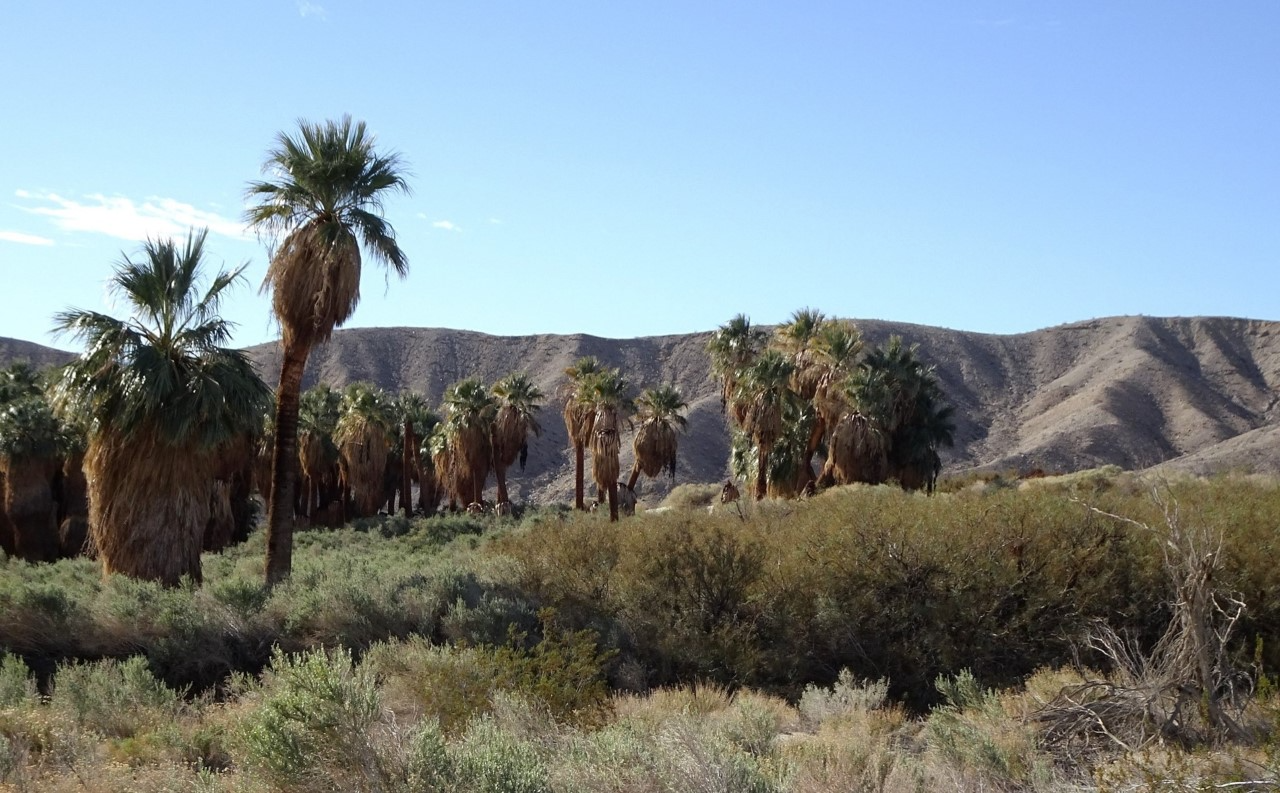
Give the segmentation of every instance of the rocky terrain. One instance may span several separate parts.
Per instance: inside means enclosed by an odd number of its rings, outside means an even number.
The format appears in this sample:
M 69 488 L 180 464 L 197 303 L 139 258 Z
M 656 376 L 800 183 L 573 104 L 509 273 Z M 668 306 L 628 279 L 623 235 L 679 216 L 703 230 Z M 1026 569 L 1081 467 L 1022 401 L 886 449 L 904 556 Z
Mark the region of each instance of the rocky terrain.
M 934 365 L 958 416 L 955 448 L 943 451 L 944 476 L 974 469 L 1070 471 L 1112 463 L 1132 470 L 1157 466 L 1202 473 L 1232 469 L 1280 473 L 1280 412 L 1280 323 L 1246 319 L 1117 317 L 1075 323 L 1023 334 L 993 335 L 874 320 L 857 320 L 867 344 L 882 344 L 892 333 L 920 346 L 922 357 Z M 595 355 L 610 366 L 619 366 L 636 388 L 674 381 L 690 402 L 688 433 L 682 440 L 676 483 L 722 481 L 727 474 L 728 435 L 705 349 L 708 333 L 617 340 L 581 335 L 501 337 L 466 331 L 425 328 L 344 329 L 312 354 L 304 387 L 323 380 L 336 386 L 367 379 L 389 390 L 413 389 L 438 402 L 446 386 L 470 375 L 490 383 L 513 371 L 528 371 L 547 395 L 540 436 L 531 446 L 527 471 L 512 475 L 513 498 L 549 501 L 571 499 L 572 463 L 557 398 L 565 368 L 581 355 Z M 0 339 L 0 365 L 21 358 L 43 366 L 67 359 L 67 353 L 16 340 Z M 278 346 L 266 343 L 246 350 L 273 386 L 278 373 Z M 641 499 L 651 503 L 667 492 L 672 482 L 642 480 Z M 624 438 L 623 471 L 630 468 L 629 446 Z

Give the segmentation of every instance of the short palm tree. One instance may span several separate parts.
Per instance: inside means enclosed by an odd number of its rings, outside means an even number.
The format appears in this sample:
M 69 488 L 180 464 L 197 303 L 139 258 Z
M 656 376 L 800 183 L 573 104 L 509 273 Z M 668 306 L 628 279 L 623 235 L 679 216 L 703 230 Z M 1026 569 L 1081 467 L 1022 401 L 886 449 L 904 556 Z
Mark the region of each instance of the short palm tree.
M 716 330 L 707 345 L 713 372 L 721 381 L 721 404 L 724 411 L 730 404 L 735 408 L 731 416 L 738 425 L 742 423 L 741 406 L 734 401 L 737 393 L 737 382 L 741 372 L 751 365 L 764 349 L 768 340 L 768 334 L 761 328 L 754 326 L 746 315 L 738 314 Z
M 184 575 L 199 581 L 202 535 L 209 517 L 214 455 L 221 442 L 254 429 L 270 397 L 246 356 L 226 347 L 232 326 L 217 314 L 220 302 L 244 268 L 220 272 L 201 290 L 205 232 L 191 232 L 182 248 L 170 240 L 147 241 L 142 260 L 122 259 L 109 282 L 111 292 L 128 305 L 132 315 L 126 320 L 86 310 L 68 310 L 55 316 L 55 329 L 83 342 L 85 353 L 65 368 L 54 394 L 63 414 L 81 416 L 89 424 L 85 468 L 89 481 L 90 529 L 105 573 L 118 572 L 175 586 Z
M 457 490 L 455 494 L 465 507 L 473 503 L 482 503 L 485 484 L 492 465 L 492 449 L 491 440 L 498 411 L 498 403 L 481 382 L 475 378 L 468 378 L 448 388 L 443 396 L 446 415 L 444 425 L 450 451 L 453 456 L 452 462 Z
M 618 521 L 618 480 L 620 472 L 620 438 L 621 424 L 629 418 L 633 404 L 626 394 L 629 384 L 617 368 L 604 370 L 588 377 L 584 381 L 582 399 L 592 407 L 594 414 L 590 445 L 592 460 L 592 473 L 597 493 L 607 493 L 609 504 L 611 521 Z
M 396 430 L 391 402 L 385 392 L 367 383 L 349 384 L 343 393 L 340 416 L 333 436 L 339 450 L 343 484 L 349 489 L 359 517 L 373 517 L 385 499 L 385 474 L 393 434 Z
M 628 489 L 633 490 L 641 473 L 651 478 L 658 477 L 665 469 L 674 480 L 677 460 L 678 433 L 687 429 L 687 419 L 683 414 L 688 406 L 675 386 L 668 384 L 644 390 L 636 400 L 636 416 L 638 424 L 633 442 L 635 460 L 627 484 Z
M 586 399 L 586 385 L 589 379 L 603 370 L 603 366 L 595 356 L 579 357 L 573 365 L 563 370 L 569 381 L 562 387 L 564 403 L 563 417 L 569 439 L 574 451 L 575 463 L 575 509 L 584 511 L 585 450 L 591 441 L 595 411 L 589 399 Z
M 281 326 L 282 361 L 274 429 L 271 498 L 268 513 L 266 576 L 269 586 L 288 576 L 291 568 L 293 513 L 295 496 L 298 401 L 306 362 L 313 345 L 326 341 L 353 313 L 360 299 L 361 249 L 403 277 L 409 264 L 382 212 L 385 196 L 397 192 L 408 193 L 404 164 L 396 153 L 378 153 L 364 123 L 347 118 L 319 123 L 300 121 L 297 136 L 280 133 L 263 166 L 269 179 L 251 183 L 246 194 L 252 203 L 246 214 L 250 225 L 275 239 L 264 287 L 271 290 L 273 312 Z
M 768 459 L 773 446 L 782 436 L 785 429 L 783 419 L 785 403 L 795 397 L 789 385 L 795 366 L 783 353 L 775 349 L 769 349 L 762 353 L 753 364 L 741 372 L 737 383 L 734 401 L 742 406 L 742 428 L 751 439 L 757 450 L 755 499 L 764 499 L 767 492 L 769 465 Z
M 506 470 L 518 460 L 522 472 L 528 455 L 528 438 L 530 434 L 540 436 L 541 428 L 536 417 L 541 408 L 543 394 L 525 373 L 512 373 L 495 384 L 490 391 L 499 404 L 491 436 L 493 465 L 497 483 L 497 504 L 500 511 L 509 503 L 506 479 Z

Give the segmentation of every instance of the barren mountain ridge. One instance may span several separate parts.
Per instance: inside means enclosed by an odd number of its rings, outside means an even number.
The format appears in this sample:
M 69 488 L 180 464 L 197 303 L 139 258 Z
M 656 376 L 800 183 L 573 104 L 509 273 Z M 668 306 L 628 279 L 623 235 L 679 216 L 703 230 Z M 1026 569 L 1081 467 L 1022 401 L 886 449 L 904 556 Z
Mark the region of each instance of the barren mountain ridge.
M 1157 466 L 1203 473 L 1232 469 L 1280 473 L 1280 323 L 1248 319 L 1116 317 L 1091 320 L 1016 335 L 994 335 L 875 320 L 857 320 L 867 345 L 884 343 L 892 334 L 919 345 L 922 358 L 936 367 L 943 388 L 957 410 L 956 447 L 943 450 L 944 475 L 972 469 L 1070 471 L 1111 463 L 1133 470 Z M 608 365 L 620 367 L 635 389 L 672 381 L 690 402 L 688 433 L 681 438 L 680 463 L 674 483 L 721 481 L 727 476 L 728 432 L 705 348 L 710 333 L 614 339 L 579 334 L 502 337 L 467 331 L 429 328 L 368 328 L 343 330 L 311 354 L 304 388 L 322 380 L 338 387 L 362 379 L 392 391 L 412 388 L 437 404 L 447 386 L 469 375 L 490 383 L 511 372 L 527 371 L 548 397 L 541 415 L 542 434 L 531 445 L 527 471 L 511 474 L 512 498 L 546 502 L 572 499 L 572 461 L 557 396 L 564 381 L 563 370 L 581 355 L 594 355 Z M 16 359 L 44 365 L 65 361 L 69 354 L 23 341 L 0 339 L 0 366 Z M 265 343 L 246 350 L 272 386 L 279 375 L 279 346 Z M 640 496 L 648 504 L 662 498 L 673 482 L 641 480 Z M 629 438 L 624 437 L 623 471 L 631 466 Z

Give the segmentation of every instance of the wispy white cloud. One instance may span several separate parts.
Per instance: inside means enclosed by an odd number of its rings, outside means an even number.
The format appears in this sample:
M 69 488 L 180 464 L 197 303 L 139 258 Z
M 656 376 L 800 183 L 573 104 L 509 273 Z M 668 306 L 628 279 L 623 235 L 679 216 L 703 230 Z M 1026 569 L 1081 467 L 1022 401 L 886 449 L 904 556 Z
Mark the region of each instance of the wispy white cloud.
M 433 228 L 454 232 L 460 232 L 463 230 L 451 221 L 447 220 L 438 220 L 431 223 Z
M 492 217 L 488 219 L 488 223 L 492 225 L 502 225 L 502 219 Z
M 13 231 L 0 230 L 0 241 L 4 241 L 27 245 L 42 246 L 50 246 L 55 244 L 53 240 L 44 237 Z
M 128 197 L 93 194 L 80 199 L 66 198 L 54 193 L 39 194 L 19 189 L 15 194 L 18 198 L 37 205 L 20 207 L 30 213 L 50 218 L 57 227 L 65 231 L 98 233 L 125 240 L 140 241 L 150 238 L 184 237 L 191 228 L 208 228 L 210 233 L 237 239 L 250 239 L 250 234 L 243 223 L 174 199 L 153 196 L 138 203 Z
M 307 0 L 297 0 L 297 6 L 300 16 L 305 18 L 313 16 L 322 19 L 327 19 L 327 10 L 322 6 L 316 3 L 310 2 Z

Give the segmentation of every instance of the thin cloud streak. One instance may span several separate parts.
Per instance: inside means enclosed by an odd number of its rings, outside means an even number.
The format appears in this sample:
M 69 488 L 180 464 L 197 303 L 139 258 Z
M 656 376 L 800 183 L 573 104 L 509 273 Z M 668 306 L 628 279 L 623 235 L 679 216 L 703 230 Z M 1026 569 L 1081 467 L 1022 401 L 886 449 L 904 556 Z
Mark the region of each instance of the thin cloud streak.
M 297 6 L 300 16 L 304 18 L 312 16 L 322 19 L 327 19 L 327 10 L 321 5 L 303 0 L 298 0 Z
M 21 207 L 24 211 L 49 218 L 59 228 L 65 231 L 96 233 L 131 241 L 143 241 L 147 239 L 184 237 L 191 228 L 208 228 L 211 234 L 246 241 L 251 238 L 244 224 L 171 198 L 151 197 L 139 203 L 122 196 L 89 195 L 80 200 L 66 198 L 54 193 L 38 194 L 19 189 L 15 194 L 19 198 L 51 205 Z
M 451 221 L 447 220 L 439 220 L 431 223 L 433 228 L 454 232 L 460 232 L 463 230 Z
M 0 241 L 4 241 L 26 245 L 41 246 L 51 246 L 55 244 L 53 240 L 47 238 L 15 231 L 0 230 Z

